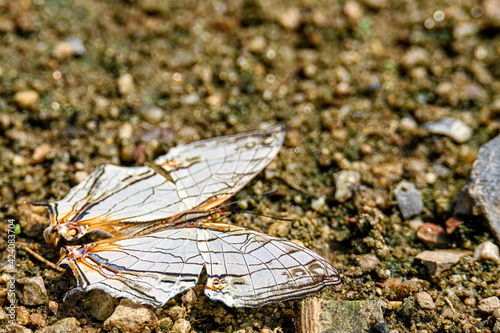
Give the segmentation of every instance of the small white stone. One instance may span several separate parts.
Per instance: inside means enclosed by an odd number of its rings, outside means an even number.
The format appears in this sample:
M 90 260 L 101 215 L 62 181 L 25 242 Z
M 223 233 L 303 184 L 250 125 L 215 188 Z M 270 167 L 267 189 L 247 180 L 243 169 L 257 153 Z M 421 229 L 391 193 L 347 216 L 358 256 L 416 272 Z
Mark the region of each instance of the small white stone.
M 121 95 L 127 95 L 134 92 L 135 90 L 134 82 L 133 77 L 131 74 L 127 73 L 122 75 L 118 78 L 118 79 L 117 83 L 119 92 Z
M 433 300 L 431 296 L 431 295 L 426 292 L 420 292 L 415 295 L 415 296 L 418 303 L 421 308 L 426 309 L 435 309 L 436 307 L 436 305 Z
M 499 247 L 495 244 L 489 241 L 482 243 L 475 249 L 474 254 L 474 258 L 477 260 L 490 260 L 497 264 L 499 264 L 500 263 L 499 252 Z
M 293 30 L 297 28 L 300 25 L 301 21 L 301 13 L 299 8 L 295 7 L 290 7 L 287 11 L 283 13 L 281 17 L 279 19 L 279 23 L 285 28 Z
M 321 213 L 325 211 L 326 207 L 325 201 L 325 197 L 323 196 L 322 196 L 315 200 L 312 200 L 311 205 L 312 209 L 316 211 Z
M 119 127 L 118 137 L 122 140 L 128 140 L 132 138 L 133 136 L 133 126 L 129 123 L 125 123 Z
M 472 135 L 472 128 L 462 121 L 454 118 L 445 117 L 440 120 L 435 122 L 429 122 L 422 125 L 423 128 L 427 129 L 430 133 L 437 134 L 446 135 L 454 140 L 459 143 L 463 143 L 469 141 Z
M 190 322 L 184 319 L 178 319 L 174 324 L 172 328 L 172 332 L 175 333 L 187 333 L 191 330 L 191 326 Z
M 74 46 L 71 42 L 67 41 L 61 41 L 56 44 L 55 45 L 53 49 L 53 55 L 56 59 L 61 60 L 67 59 L 72 57 L 77 54 L 76 50 Z
M 32 162 L 35 164 L 41 163 L 45 161 L 52 148 L 49 144 L 45 143 L 36 147 L 33 153 L 32 158 Z
M 350 199 L 353 195 L 355 190 L 356 190 L 360 183 L 361 175 L 356 171 L 341 171 L 335 175 L 336 190 L 335 193 L 335 200 L 342 203 Z
M 156 106 L 150 106 L 145 108 L 141 111 L 147 121 L 154 124 L 158 123 L 162 121 L 164 116 L 164 111 L 160 108 Z
M 17 92 L 14 96 L 14 100 L 19 107 L 23 108 L 33 108 L 38 102 L 40 97 L 37 91 L 31 90 L 29 91 L 23 91 Z
M 486 298 L 479 301 L 478 308 L 481 312 L 486 313 L 491 313 L 495 310 L 500 307 L 500 300 L 495 296 L 487 298 Z

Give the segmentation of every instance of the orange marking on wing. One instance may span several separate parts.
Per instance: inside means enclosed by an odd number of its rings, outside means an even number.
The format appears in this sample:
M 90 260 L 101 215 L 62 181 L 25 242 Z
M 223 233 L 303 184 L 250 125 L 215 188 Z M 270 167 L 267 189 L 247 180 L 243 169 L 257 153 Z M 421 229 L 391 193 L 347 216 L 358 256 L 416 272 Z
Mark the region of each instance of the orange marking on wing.
M 201 222 L 200 225 L 203 228 L 210 229 L 214 229 L 216 230 L 225 232 L 235 230 L 241 230 L 245 229 L 237 226 L 220 223 L 205 222 Z

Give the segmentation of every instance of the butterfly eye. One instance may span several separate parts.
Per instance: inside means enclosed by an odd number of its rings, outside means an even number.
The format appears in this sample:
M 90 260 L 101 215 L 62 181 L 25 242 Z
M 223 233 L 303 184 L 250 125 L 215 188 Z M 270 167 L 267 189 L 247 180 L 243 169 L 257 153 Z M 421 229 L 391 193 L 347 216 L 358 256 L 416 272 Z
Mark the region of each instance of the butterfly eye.
M 79 231 L 77 228 L 71 228 L 73 229 L 69 229 L 67 233 L 69 237 L 74 238 L 78 235 Z

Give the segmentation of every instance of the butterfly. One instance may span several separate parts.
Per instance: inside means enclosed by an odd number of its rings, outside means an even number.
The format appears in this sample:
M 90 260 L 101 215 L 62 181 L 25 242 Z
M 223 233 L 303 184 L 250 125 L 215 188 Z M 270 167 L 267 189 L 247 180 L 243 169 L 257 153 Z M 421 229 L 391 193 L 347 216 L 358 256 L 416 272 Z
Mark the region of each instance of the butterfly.
M 71 242 L 90 232 L 100 233 L 108 238 L 84 245 L 64 246 L 59 264 L 70 266 L 78 285 L 65 296 L 78 291 L 100 289 L 117 298 L 123 297 L 139 303 L 160 307 L 177 295 L 196 286 L 203 271 L 208 276 L 204 292 L 210 299 L 222 301 L 229 307 L 254 307 L 304 296 L 341 283 L 337 270 L 320 255 L 291 241 L 232 225 L 219 223 L 220 217 L 229 214 L 220 209 L 220 205 L 247 184 L 276 156 L 283 144 L 285 132 L 281 124 L 265 130 L 209 139 L 175 147 L 149 165 L 138 167 L 122 167 L 108 164 L 102 165 L 71 190 L 65 198 L 53 203 L 41 204 L 47 207 L 51 224 L 44 232 L 45 242 L 56 247 L 61 238 Z

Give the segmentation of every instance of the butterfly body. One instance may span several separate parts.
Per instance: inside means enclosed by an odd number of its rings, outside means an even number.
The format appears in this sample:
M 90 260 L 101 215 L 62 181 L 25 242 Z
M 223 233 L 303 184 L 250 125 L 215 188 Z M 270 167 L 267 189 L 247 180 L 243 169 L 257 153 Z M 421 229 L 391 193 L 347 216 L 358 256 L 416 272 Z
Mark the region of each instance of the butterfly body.
M 283 143 L 284 131 L 280 125 L 264 130 L 196 142 L 171 149 L 167 155 L 157 158 L 153 166 L 127 168 L 111 165 L 102 165 L 75 187 L 59 202 L 46 204 L 49 210 L 51 223 L 44 233 L 47 243 L 56 246 L 61 237 L 71 242 L 90 232 L 99 232 L 109 237 L 97 242 L 79 246 L 65 246 L 60 264 L 69 265 L 77 281 L 77 290 L 101 289 L 116 297 L 125 297 L 139 303 L 161 306 L 178 294 L 194 287 L 203 271 L 207 274 L 205 294 L 210 298 L 234 307 L 254 307 L 277 301 L 295 298 L 319 291 L 327 286 L 340 284 L 340 276 L 334 267 L 313 251 L 286 240 L 232 225 L 219 223 L 220 217 L 227 214 L 219 206 L 245 185 L 275 157 Z

